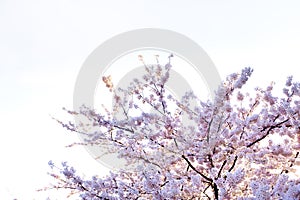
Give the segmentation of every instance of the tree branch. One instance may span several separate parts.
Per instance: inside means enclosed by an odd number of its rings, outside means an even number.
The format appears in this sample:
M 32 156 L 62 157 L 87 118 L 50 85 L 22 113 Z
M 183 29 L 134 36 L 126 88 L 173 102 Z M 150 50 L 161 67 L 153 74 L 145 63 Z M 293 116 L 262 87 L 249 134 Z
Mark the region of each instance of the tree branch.
M 265 138 L 270 134 L 270 131 L 276 128 L 277 128 L 284 123 L 290 120 L 289 119 L 289 118 L 275 125 L 269 127 L 269 130 L 268 128 L 267 133 L 260 138 L 251 143 L 247 145 L 248 148 L 252 146 Z M 261 131 L 263 131 L 267 128 L 265 128 Z
M 189 158 L 186 158 L 183 154 L 182 157 L 188 164 L 189 166 L 190 167 L 202 177 L 206 180 L 210 182 L 211 183 L 214 181 L 210 178 L 206 176 L 196 169 L 191 163 L 188 159 Z
M 213 183 L 213 187 L 215 199 L 218 200 L 218 188 L 216 184 L 217 183 Z
M 238 156 L 235 156 L 235 157 L 234 161 L 232 165 L 228 171 L 229 172 L 231 172 L 235 166 L 236 162 L 238 158 Z
M 224 161 L 218 173 L 217 179 L 218 178 L 221 176 L 221 173 L 224 167 L 227 162 L 227 160 L 224 160 Z

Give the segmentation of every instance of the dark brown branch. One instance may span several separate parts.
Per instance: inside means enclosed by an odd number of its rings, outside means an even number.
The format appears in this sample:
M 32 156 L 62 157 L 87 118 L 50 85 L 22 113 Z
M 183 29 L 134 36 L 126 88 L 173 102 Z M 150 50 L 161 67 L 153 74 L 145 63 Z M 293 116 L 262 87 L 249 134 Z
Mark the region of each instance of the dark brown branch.
M 210 200 L 211 198 L 206 194 L 206 190 L 211 186 L 211 183 L 209 183 L 209 185 L 204 189 L 203 194 L 205 194 L 206 197 Z
M 161 85 L 160 88 L 161 86 L 160 92 L 155 83 L 154 84 L 154 85 L 157 91 L 159 96 L 161 99 L 161 103 L 163 110 L 163 111 L 166 115 L 166 106 L 163 100 L 164 96 L 163 95 L 163 87 L 165 86 Z
M 273 129 L 280 127 L 280 125 L 281 125 L 286 122 L 290 120 L 288 119 L 285 120 L 275 125 L 269 127 L 266 134 L 262 136 L 262 137 L 247 145 L 248 148 L 252 146 L 262 140 L 268 136 Z M 263 131 L 268 128 L 265 128 L 261 131 Z
M 188 171 L 190 167 L 188 164 L 186 171 L 188 172 Z
M 210 200 L 212 199 L 204 192 L 203 192 L 206 197 Z
M 299 156 L 299 152 L 297 152 L 295 156 L 295 160 L 296 162 L 297 157 Z M 293 166 L 295 162 L 294 162 L 293 161 L 290 165 L 290 167 L 294 167 Z
M 238 156 L 235 156 L 235 158 L 232 165 L 228 171 L 229 172 L 231 172 L 235 166 L 236 162 L 238 158 Z
M 244 124 L 241 135 L 240 136 L 240 140 L 241 140 L 243 135 L 245 132 L 245 126 Z
M 207 142 L 209 142 L 209 138 L 211 126 L 214 118 L 212 117 L 209 123 L 207 131 Z
M 133 133 L 135 132 L 131 129 L 123 127 L 116 125 L 114 125 L 112 126 L 121 130 L 127 131 Z
M 294 163 L 292 160 L 289 166 L 289 168 L 292 168 L 293 167 L 296 160 L 299 155 L 299 152 L 297 152 L 294 158 L 295 158 Z M 290 171 L 286 169 L 283 169 L 280 174 L 287 173 Z
M 183 155 L 182 154 L 182 158 L 187 162 L 191 169 L 192 169 L 196 172 L 202 177 L 206 180 L 210 182 L 210 183 L 214 181 L 210 178 L 206 176 L 195 168 L 192 164 L 188 159 L 189 158 L 187 158 Z
M 79 183 L 75 184 L 75 186 L 69 186 L 65 185 L 61 186 L 55 186 L 52 188 L 48 188 L 51 189 L 63 189 L 78 190 L 78 187 L 82 189 L 84 191 L 89 193 L 94 197 L 98 198 L 99 199 L 110 200 L 107 198 L 102 197 L 97 194 L 94 193 L 87 188 L 83 186 L 82 182 L 77 182 Z
M 164 187 L 168 182 L 169 184 L 169 181 L 165 181 L 164 183 L 160 185 L 160 187 Z
M 273 122 L 277 121 L 275 120 L 278 119 L 280 115 L 279 114 L 274 118 Z
M 217 179 L 218 178 L 221 176 L 221 173 L 223 169 L 227 162 L 227 160 L 224 160 L 224 161 L 218 173 Z
M 218 190 L 219 190 L 216 184 L 217 183 L 213 183 L 213 187 L 215 199 L 218 200 Z
M 250 115 L 254 110 L 257 105 L 258 105 L 258 101 L 256 100 L 254 104 L 252 105 L 250 110 L 247 114 L 246 118 L 250 116 Z M 246 127 L 244 123 L 243 127 L 242 132 L 240 136 L 240 139 L 242 139 L 242 137 L 245 132 L 245 127 Z M 274 122 L 276 120 L 275 118 Z
M 210 162 L 212 168 L 214 168 L 213 160 L 212 159 L 211 155 L 208 155 L 208 158 Z

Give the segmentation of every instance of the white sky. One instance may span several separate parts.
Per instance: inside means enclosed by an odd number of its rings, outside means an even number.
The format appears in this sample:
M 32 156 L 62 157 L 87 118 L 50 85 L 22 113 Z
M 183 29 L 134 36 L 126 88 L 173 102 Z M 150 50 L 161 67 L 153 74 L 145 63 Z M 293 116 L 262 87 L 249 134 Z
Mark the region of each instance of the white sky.
M 151 27 L 169 29 L 183 34 L 194 40 L 206 51 L 213 61 L 222 77 L 230 73 L 238 71 L 247 66 L 254 67 L 254 74 L 250 82 L 253 86 L 259 85 L 264 86 L 274 80 L 280 85 L 288 75 L 293 75 L 300 81 L 299 71 L 300 63 L 300 4 L 296 1 L 223 1 L 219 0 L 205 1 L 190 0 L 186 1 L 167 0 L 103 1 L 63 0 L 41 1 L 1 0 L 0 5 L 0 115 L 1 128 L 0 153 L 1 158 L 0 173 L 0 196 L 4 199 L 18 198 L 23 199 L 41 199 L 47 195 L 35 193 L 35 189 L 45 186 L 49 181 L 47 174 L 48 168 L 47 164 L 50 159 L 57 163 L 66 160 L 80 171 L 88 175 L 95 173 L 104 174 L 107 170 L 93 160 L 81 146 L 66 150 L 65 146 L 77 140 L 77 136 L 70 134 L 51 119 L 50 115 L 63 119 L 69 119 L 68 115 L 61 111 L 62 107 L 72 108 L 72 97 L 75 80 L 82 64 L 89 54 L 100 44 L 114 35 L 137 28 Z M 57 196 L 55 192 L 49 196 Z

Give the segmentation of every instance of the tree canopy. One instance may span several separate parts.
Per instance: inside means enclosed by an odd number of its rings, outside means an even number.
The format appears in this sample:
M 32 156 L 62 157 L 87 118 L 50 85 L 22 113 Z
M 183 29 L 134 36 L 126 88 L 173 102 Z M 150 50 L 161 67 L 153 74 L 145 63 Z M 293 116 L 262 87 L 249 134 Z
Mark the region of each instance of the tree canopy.
M 112 171 L 107 177 L 94 176 L 89 179 L 79 176 L 74 169 L 65 162 L 60 166 L 54 165 L 51 160 L 49 164 L 53 170 L 49 174 L 55 178 L 55 183 L 46 189 L 55 188 L 68 189 L 72 195 L 77 195 L 83 199 L 246 199 L 300 199 L 300 180 L 295 170 L 299 167 L 300 135 L 300 83 L 293 81 L 292 77 L 288 77 L 281 97 L 273 96 L 273 84 L 264 89 L 256 88 L 252 94 L 242 90 L 254 70 L 245 67 L 240 73 L 233 73 L 224 80 L 216 92 L 213 100 L 201 101 L 189 90 L 181 99 L 177 99 L 166 91 L 165 85 L 168 80 L 172 66 L 170 62 L 165 65 L 158 64 L 152 65 L 145 65 L 145 74 L 140 77 L 135 77 L 128 88 L 114 88 L 111 77 L 102 77 L 103 82 L 113 94 L 114 102 L 113 110 L 100 113 L 94 109 L 83 106 L 81 110 L 77 111 L 65 110 L 72 115 L 82 115 L 89 123 L 76 124 L 72 122 L 57 121 L 70 131 L 84 135 L 83 145 L 98 145 L 106 148 L 108 153 L 118 153 L 119 157 L 126 160 L 127 168 Z M 152 109 L 151 113 L 144 106 Z

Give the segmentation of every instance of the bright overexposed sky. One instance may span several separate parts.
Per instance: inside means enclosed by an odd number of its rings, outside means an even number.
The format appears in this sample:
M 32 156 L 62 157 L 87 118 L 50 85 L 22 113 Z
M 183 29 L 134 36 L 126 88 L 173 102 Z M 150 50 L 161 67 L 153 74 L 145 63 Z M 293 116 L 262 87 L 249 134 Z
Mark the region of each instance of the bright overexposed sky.
M 254 68 L 254 74 L 249 84 L 265 86 L 274 80 L 280 86 L 288 75 L 294 75 L 296 79 L 300 80 L 299 70 L 300 64 L 300 1 L 262 1 L 256 0 L 248 1 L 234 0 L 223 1 L 219 0 L 203 1 L 189 0 L 185 1 L 179 0 L 150 1 L 144 0 L 112 1 L 88 0 L 58 0 L 46 1 L 30 0 L 26 1 L 16 0 L 0 0 L 0 122 L 1 126 L 0 155 L 0 199 L 42 199 L 48 195 L 56 199 L 60 195 L 55 191 L 44 193 L 36 193 L 35 190 L 46 186 L 51 179 L 47 176 L 48 167 L 47 163 L 50 159 L 57 163 L 66 160 L 80 172 L 89 175 L 96 173 L 101 175 L 108 171 L 91 157 L 82 147 L 64 148 L 78 139 L 77 135 L 68 132 L 51 119 L 51 116 L 67 120 L 71 118 L 60 109 L 63 107 L 72 108 L 73 92 L 76 77 L 84 61 L 93 50 L 103 42 L 115 35 L 138 28 L 160 28 L 172 30 L 185 35 L 199 44 L 207 53 L 215 64 L 222 78 L 230 73 L 238 71 L 245 67 L 250 66 Z

